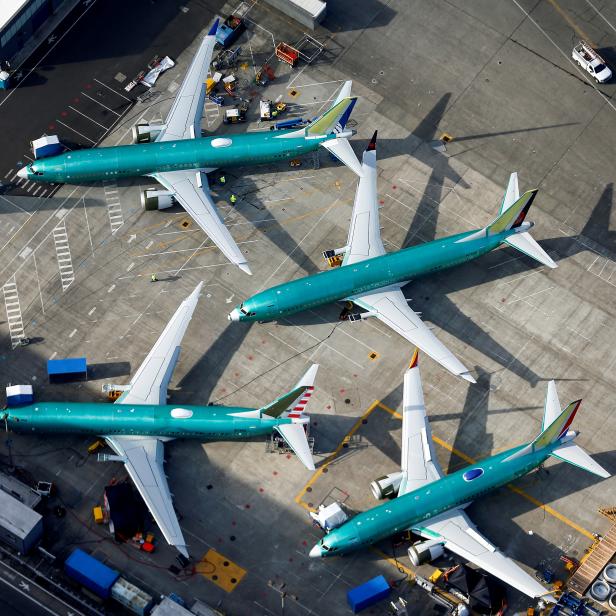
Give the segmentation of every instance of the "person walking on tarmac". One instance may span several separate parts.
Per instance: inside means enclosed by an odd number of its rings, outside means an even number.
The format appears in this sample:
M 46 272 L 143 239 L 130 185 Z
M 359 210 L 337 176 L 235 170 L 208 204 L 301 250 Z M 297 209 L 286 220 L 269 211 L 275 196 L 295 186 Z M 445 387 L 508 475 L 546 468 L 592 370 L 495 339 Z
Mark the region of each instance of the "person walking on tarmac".
M 219 183 L 222 185 L 225 185 L 226 181 L 226 177 L 223 175 L 221 175 L 219 179 Z
M 158 279 L 155 273 L 152 273 L 151 276 L 151 282 L 155 282 L 159 280 Z
M 236 195 L 232 193 L 230 196 L 230 201 L 231 205 L 235 205 L 237 201 L 237 197 Z

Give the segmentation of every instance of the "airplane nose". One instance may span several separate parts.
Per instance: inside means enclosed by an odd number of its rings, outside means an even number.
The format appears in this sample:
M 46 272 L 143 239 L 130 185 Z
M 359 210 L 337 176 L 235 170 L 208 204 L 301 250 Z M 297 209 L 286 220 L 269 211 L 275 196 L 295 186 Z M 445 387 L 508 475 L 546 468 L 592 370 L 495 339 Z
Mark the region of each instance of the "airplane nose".
M 17 173 L 18 177 L 22 178 L 23 179 L 28 179 L 28 168 L 26 167 L 22 167 Z
M 317 544 L 310 550 L 309 554 L 309 558 L 319 558 L 322 556 L 322 552 L 318 544 Z
M 239 312 L 237 308 L 234 308 L 228 315 L 228 320 L 234 322 L 239 322 L 240 318 L 240 316 Z

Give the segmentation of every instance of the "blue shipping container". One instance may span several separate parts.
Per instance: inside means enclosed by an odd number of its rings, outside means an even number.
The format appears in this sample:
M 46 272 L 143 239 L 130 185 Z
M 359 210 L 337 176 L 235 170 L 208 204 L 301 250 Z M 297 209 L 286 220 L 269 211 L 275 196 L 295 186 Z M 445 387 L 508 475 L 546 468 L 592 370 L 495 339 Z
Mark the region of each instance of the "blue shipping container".
M 119 572 L 110 568 L 80 549 L 75 549 L 65 562 L 64 565 L 66 574 L 100 597 L 106 599 L 110 597 L 111 588 L 120 576 Z
M 87 362 L 85 357 L 81 358 L 72 358 L 53 360 L 48 360 L 47 365 L 47 370 L 50 381 L 55 382 L 64 382 L 74 380 L 87 379 Z
M 383 599 L 387 598 L 390 593 L 391 589 L 383 575 L 380 575 L 357 587 L 352 589 L 347 592 L 347 599 L 350 607 L 354 613 L 356 613 L 374 604 Z

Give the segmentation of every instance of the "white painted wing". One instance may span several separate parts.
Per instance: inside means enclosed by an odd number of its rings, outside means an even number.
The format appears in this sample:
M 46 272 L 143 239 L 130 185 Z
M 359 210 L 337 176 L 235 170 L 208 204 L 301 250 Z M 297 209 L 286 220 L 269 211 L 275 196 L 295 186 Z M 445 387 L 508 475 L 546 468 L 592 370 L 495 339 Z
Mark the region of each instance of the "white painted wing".
M 512 560 L 506 556 L 480 534 L 465 513 L 460 510 L 455 509 L 446 513 L 423 522 L 412 530 L 423 537 L 430 539 L 436 539 L 441 538 L 446 549 L 473 563 L 482 569 L 527 595 L 534 598 L 543 597 L 548 600 L 553 600 L 546 589 L 532 576 L 527 573 Z
M 455 356 L 433 333 L 409 306 L 400 288 L 395 286 L 388 289 L 350 298 L 354 303 L 371 312 L 380 320 L 436 361 L 452 373 L 472 383 L 476 382 L 467 369 Z
M 308 470 L 314 471 L 315 467 L 312 455 L 305 431 L 304 425 L 297 423 L 281 424 L 275 426 L 275 430 L 279 432 L 289 446 Z
M 403 475 L 398 494 L 400 496 L 433 482 L 442 477 L 443 473 L 434 451 L 430 426 L 426 413 L 421 380 L 418 365 L 411 366 L 404 375 L 404 384 L 402 426 L 402 449 L 401 468 Z
M 188 554 L 185 541 L 173 505 L 172 500 L 164 470 L 164 447 L 162 442 L 155 438 L 116 436 L 106 436 L 105 439 L 118 456 L 125 458 L 124 464 L 127 471 L 142 497 L 167 542 L 177 548 L 182 554 L 188 558 Z
M 153 177 L 168 190 L 173 192 L 175 198 L 230 262 L 236 265 L 247 274 L 251 274 L 247 261 L 226 227 L 211 197 L 206 174 L 200 171 L 185 170 L 154 173 Z
M 197 304 L 200 291 L 203 283 L 199 283 L 190 295 L 182 302 L 130 382 L 130 389 L 119 398 L 115 403 L 142 405 L 149 404 L 156 405 L 165 404 L 168 384 L 180 354 L 180 345 Z
M 356 192 L 350 227 L 347 242 L 347 247 L 342 265 L 351 265 L 358 262 L 385 254 L 385 250 L 381 239 L 377 198 L 377 183 L 376 150 L 371 148 L 363 153 L 361 173 Z
M 218 21 L 217 19 L 212 28 L 204 38 L 188 70 L 180 87 L 176 93 L 174 102 L 165 121 L 165 127 L 155 140 L 165 141 L 196 138 L 201 137 L 201 120 L 205 95 L 205 83 L 211 62 L 216 39 L 215 39 Z

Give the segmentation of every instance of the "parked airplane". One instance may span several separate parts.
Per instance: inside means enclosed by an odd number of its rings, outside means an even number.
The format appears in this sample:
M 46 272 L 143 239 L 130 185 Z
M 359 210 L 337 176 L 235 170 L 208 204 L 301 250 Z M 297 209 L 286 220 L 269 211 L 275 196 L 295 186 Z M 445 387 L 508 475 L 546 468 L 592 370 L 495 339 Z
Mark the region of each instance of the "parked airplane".
M 549 592 L 479 533 L 463 510 L 467 505 L 486 492 L 509 483 L 541 465 L 551 456 L 605 478 L 610 474 L 573 442 L 578 433 L 569 429 L 582 400 L 573 401 L 562 412 L 554 380 L 548 384 L 541 434 L 529 444 L 516 447 L 478 462 L 472 466 L 444 476 L 434 451 L 429 423 L 426 414 L 416 350 L 404 378 L 401 471 L 378 478 L 370 486 L 377 499 L 398 497 L 355 516 L 330 532 L 311 549 L 310 556 L 314 558 L 342 554 L 371 544 L 397 533 L 409 530 L 425 539 L 410 549 L 412 563 L 417 566 L 439 557 L 447 549 L 531 597 L 545 596 Z
M 173 204 L 172 197 L 183 207 L 230 261 L 247 273 L 251 273 L 246 259 L 227 230 L 211 197 L 206 173 L 221 167 L 278 162 L 317 150 L 322 146 L 357 173 L 361 173 L 359 162 L 347 140 L 353 133 L 344 129 L 358 97 L 351 97 L 351 80 L 344 84 L 330 109 L 303 128 L 238 134 L 222 137 L 201 137 L 201 121 L 205 96 L 205 81 L 210 67 L 218 24 L 218 19 L 204 38 L 187 72 L 164 124 L 160 125 L 136 125 L 133 130 L 135 145 L 77 150 L 33 161 L 18 172 L 19 177 L 38 182 L 75 183 L 117 179 L 134 176 L 150 176 L 164 187 L 164 191 L 146 190 L 141 197 L 144 209 L 165 209 Z
M 409 306 L 401 288 L 417 277 L 435 272 L 476 258 L 506 243 L 552 269 L 557 266 L 528 232 L 532 225 L 524 220 L 538 190 L 527 191 L 520 198 L 516 173 L 512 174 L 497 218 L 485 228 L 443 238 L 387 254 L 381 241 L 377 199 L 376 131 L 363 155 L 362 167 L 346 247 L 324 252 L 326 258 L 336 255 L 344 255 L 341 267 L 281 284 L 256 294 L 236 307 L 227 317 L 232 321 L 268 321 L 286 317 L 297 312 L 335 301 L 346 300 L 367 311 L 350 315 L 350 320 L 355 321 L 371 317 L 378 318 L 453 373 L 473 383 L 474 379 L 467 369 L 432 332 Z
M 177 310 L 124 392 L 114 405 L 99 403 L 41 402 L 26 406 L 6 409 L 0 417 L 7 430 L 24 433 L 61 433 L 68 432 L 103 436 L 117 456 L 108 456 L 109 461 L 119 461 L 123 463 L 168 543 L 176 547 L 187 558 L 188 551 L 173 505 L 164 469 L 164 442 L 177 438 L 208 440 L 239 439 L 278 432 L 309 470 L 315 469 L 305 430 L 309 420 L 304 411 L 314 389 L 313 385 L 318 365 L 313 365 L 292 390 L 259 409 L 239 407 L 179 405 L 167 404 L 167 388 L 180 353 L 181 342 L 197 304 L 201 282 Z

